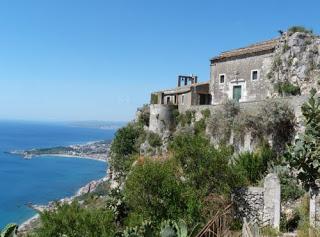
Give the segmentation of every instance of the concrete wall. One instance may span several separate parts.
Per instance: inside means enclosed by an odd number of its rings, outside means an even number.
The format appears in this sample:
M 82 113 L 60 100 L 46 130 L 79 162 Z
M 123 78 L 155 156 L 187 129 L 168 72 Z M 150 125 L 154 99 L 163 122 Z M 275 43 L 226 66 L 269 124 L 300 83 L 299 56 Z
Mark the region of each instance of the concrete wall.
M 233 86 L 238 85 L 242 85 L 242 97 L 240 101 L 241 102 L 258 100 L 262 100 L 268 97 L 270 89 L 271 84 L 266 77 L 267 73 L 268 73 L 272 63 L 272 53 L 267 53 L 269 54 L 265 54 L 247 57 L 220 62 L 215 63 L 211 65 L 210 84 L 210 91 L 212 95 L 212 103 L 217 104 L 221 103 L 226 99 L 232 99 L 233 93 Z M 255 80 L 251 80 L 251 70 L 258 70 L 259 79 Z M 219 80 L 219 74 L 225 74 L 225 81 L 222 85 Z

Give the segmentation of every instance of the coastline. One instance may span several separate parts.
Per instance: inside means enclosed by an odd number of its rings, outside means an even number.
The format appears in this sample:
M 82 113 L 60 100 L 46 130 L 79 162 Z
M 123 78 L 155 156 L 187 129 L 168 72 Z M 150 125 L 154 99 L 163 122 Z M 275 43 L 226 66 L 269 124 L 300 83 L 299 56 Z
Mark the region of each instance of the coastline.
M 81 159 L 92 160 L 106 163 L 108 162 L 109 152 L 104 153 L 86 154 L 75 154 L 65 153 L 33 154 L 29 156 L 24 156 L 24 159 L 29 159 L 45 157 L 68 158 Z M 58 200 L 59 203 L 70 203 L 76 198 L 84 194 L 92 192 L 96 189 L 99 184 L 108 180 L 108 175 L 106 170 L 105 176 L 99 179 L 93 180 L 81 187 L 71 196 L 64 197 Z M 36 214 L 19 224 L 18 232 L 24 234 L 22 233 L 26 233 L 37 226 L 39 223 L 40 216 L 37 212 Z M 44 210 L 53 210 L 55 201 L 51 201 L 44 205 L 31 204 L 29 207 L 38 212 L 40 212 Z M 84 144 L 78 145 L 72 145 L 68 147 L 81 146 L 79 147 L 97 144 L 102 141 L 91 141 Z M 15 152 L 11 152 L 11 154 L 15 154 Z M 23 155 L 22 153 L 18 155 Z
M 93 141 L 87 142 L 83 144 L 77 144 L 65 146 L 60 146 L 45 148 L 37 148 L 26 150 L 17 150 L 6 152 L 9 154 L 18 155 L 28 160 L 29 159 L 46 156 L 64 157 L 71 158 L 75 158 L 88 159 L 107 162 L 108 161 L 108 157 L 110 150 L 111 140 L 99 140 L 97 141 Z
M 30 159 L 34 158 L 38 158 L 46 156 L 58 157 L 65 158 L 69 158 L 84 159 L 93 160 L 103 162 L 107 162 L 108 160 L 107 156 L 105 159 L 101 158 L 86 156 L 73 155 L 67 154 L 42 154 L 40 155 L 33 155 Z
M 93 192 L 97 187 L 100 184 L 107 181 L 109 179 L 107 173 L 105 173 L 107 174 L 103 177 L 99 179 L 90 181 L 90 182 L 83 186 L 79 188 L 73 196 L 61 198 L 61 199 L 57 201 L 60 203 L 71 203 L 75 198 L 80 196 L 84 194 Z M 19 223 L 18 232 L 21 233 L 25 233 L 29 231 L 37 225 L 40 217 L 41 216 L 37 213 L 25 221 L 20 224 Z M 49 210 L 53 208 L 52 204 L 55 203 L 52 201 L 45 205 L 31 205 L 30 209 L 31 208 L 32 208 L 37 211 L 42 211 L 46 209 Z M 85 159 L 89 159 L 93 160 L 94 159 L 83 157 L 76 157 L 74 158 Z M 105 162 L 107 162 L 103 160 L 99 160 L 97 161 Z

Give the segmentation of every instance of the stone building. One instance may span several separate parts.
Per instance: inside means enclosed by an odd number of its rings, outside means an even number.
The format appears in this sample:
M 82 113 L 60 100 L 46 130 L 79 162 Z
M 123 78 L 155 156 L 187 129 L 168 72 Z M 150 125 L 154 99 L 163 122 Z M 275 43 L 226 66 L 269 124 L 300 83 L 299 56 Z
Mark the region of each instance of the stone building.
M 198 80 L 197 76 L 178 76 L 178 83 L 177 87 L 173 89 L 169 89 L 157 92 L 152 93 L 151 98 L 151 104 L 174 105 L 185 107 L 189 107 L 193 105 L 207 105 L 211 104 L 211 95 L 209 91 L 209 82 L 199 83 L 198 84 Z
M 266 77 L 271 67 L 273 55 L 279 40 L 275 39 L 251 45 L 247 47 L 225 52 L 210 60 L 210 78 L 209 82 L 199 83 L 197 76 L 178 76 L 178 84 L 176 88 L 152 93 L 152 104 L 172 104 L 185 109 L 191 106 L 199 105 L 220 104 L 227 99 L 233 99 L 240 102 L 253 101 L 257 101 L 265 99 L 270 95 L 270 83 Z
M 270 95 L 270 83 L 267 78 L 268 73 L 273 60 L 273 56 L 278 40 L 271 40 L 251 45 L 247 47 L 221 53 L 220 55 L 211 59 L 210 67 L 211 71 L 210 78 L 210 92 L 212 96 L 212 104 L 220 104 L 227 99 L 233 99 L 240 102 L 253 101 L 257 101 L 265 99 Z

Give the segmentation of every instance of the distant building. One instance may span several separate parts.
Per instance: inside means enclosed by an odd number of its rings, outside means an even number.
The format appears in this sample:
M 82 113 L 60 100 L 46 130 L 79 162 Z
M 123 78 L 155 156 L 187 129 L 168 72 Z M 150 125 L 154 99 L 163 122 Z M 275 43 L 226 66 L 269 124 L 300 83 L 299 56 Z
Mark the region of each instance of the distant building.
M 178 83 L 177 87 L 173 89 L 169 89 L 157 92 L 152 93 L 151 99 L 151 103 L 154 104 L 175 105 L 188 107 L 192 105 L 207 105 L 211 104 L 211 95 L 209 91 L 209 82 L 199 83 L 197 76 L 178 76 Z

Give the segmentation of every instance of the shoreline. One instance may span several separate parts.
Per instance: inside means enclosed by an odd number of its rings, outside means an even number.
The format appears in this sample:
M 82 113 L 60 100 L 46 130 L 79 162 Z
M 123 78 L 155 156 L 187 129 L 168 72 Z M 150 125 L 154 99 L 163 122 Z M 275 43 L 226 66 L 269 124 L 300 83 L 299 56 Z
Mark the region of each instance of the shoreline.
M 84 194 L 93 192 L 97 187 L 100 184 L 107 181 L 109 179 L 107 173 L 105 176 L 99 179 L 90 181 L 90 182 L 81 187 L 76 191 L 74 195 L 67 197 L 62 198 L 57 201 L 60 203 L 71 203 L 75 198 L 80 196 Z M 19 223 L 18 232 L 20 233 L 24 233 L 29 231 L 33 228 L 34 228 L 38 221 L 39 221 L 40 215 L 37 213 L 20 224 Z M 45 205 L 41 205 L 33 204 L 29 207 L 36 211 L 42 211 L 46 209 L 50 210 L 52 207 L 52 203 L 54 203 L 54 201 L 52 201 Z M 98 161 L 105 162 L 107 161 L 101 160 Z M 88 159 L 86 158 L 79 158 L 82 159 Z
M 108 157 L 106 157 L 106 159 L 99 158 L 87 156 L 72 155 L 66 154 L 43 154 L 39 155 L 34 155 L 30 158 L 28 159 L 39 158 L 46 156 L 58 157 L 65 158 L 63 157 L 67 158 L 84 159 L 93 160 L 103 162 L 107 163 L 106 162 L 108 161 Z
M 107 166 L 109 156 L 108 152 L 106 153 L 99 153 L 91 155 L 76 155 L 64 153 L 56 153 L 33 155 L 27 157 L 21 154 L 17 155 L 22 155 L 24 159 L 28 159 L 49 157 L 64 158 L 81 159 L 92 160 L 106 163 Z M 58 200 L 59 203 L 70 203 L 76 198 L 84 194 L 92 192 L 96 189 L 98 185 L 108 180 L 108 175 L 106 170 L 105 175 L 101 178 L 93 180 L 80 187 L 72 196 L 67 196 L 62 198 Z M 26 233 L 32 229 L 36 227 L 39 222 L 40 217 L 39 213 L 36 214 L 27 219 L 19 224 L 18 231 L 20 233 Z M 50 210 L 54 208 L 53 204 L 57 201 L 49 201 L 47 204 L 41 205 L 36 204 L 32 204 L 28 207 L 35 211 L 40 212 L 44 210 Z M 84 146 L 91 145 L 102 141 L 91 141 L 84 144 L 70 145 L 71 146 Z

